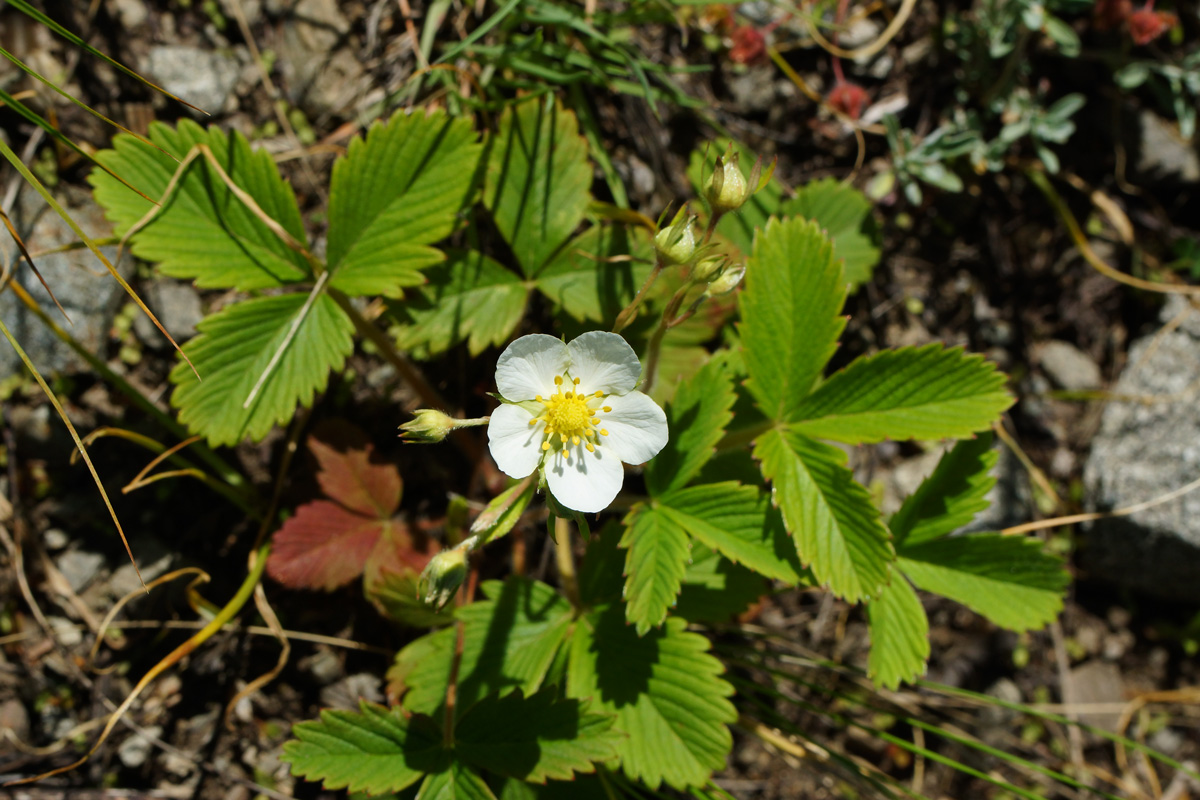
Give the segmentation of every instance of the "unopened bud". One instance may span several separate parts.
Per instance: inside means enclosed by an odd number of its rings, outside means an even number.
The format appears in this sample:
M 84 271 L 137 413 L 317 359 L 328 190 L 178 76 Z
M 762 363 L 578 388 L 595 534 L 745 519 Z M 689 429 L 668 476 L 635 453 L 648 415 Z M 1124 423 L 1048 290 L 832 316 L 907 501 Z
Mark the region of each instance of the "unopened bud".
M 434 443 L 442 441 L 457 426 L 455 420 L 443 412 L 431 409 L 419 409 L 414 414 L 414 419 L 400 426 L 402 439 L 408 442 L 419 443 Z
M 740 154 L 727 152 L 725 156 L 718 157 L 712 173 L 705 188 L 705 197 L 714 213 L 722 214 L 737 210 L 742 206 L 751 194 L 747 182 L 738 164 Z
M 681 207 L 669 226 L 660 229 L 654 238 L 654 246 L 661 261 L 666 265 L 686 264 L 691 260 L 695 252 L 695 237 L 694 224 L 695 217 L 686 215 L 686 207 Z
M 709 282 L 718 276 L 725 265 L 726 259 L 720 255 L 700 260 L 693 268 L 691 278 L 698 283 Z
M 465 579 L 467 572 L 467 550 L 460 548 L 441 551 L 431 559 L 420 576 L 418 587 L 418 591 L 424 603 L 437 609 L 444 607 L 452 598 Z
M 745 267 L 740 266 L 727 270 L 715 280 L 709 284 L 705 292 L 706 297 L 716 297 L 728 294 L 733 291 L 742 280 L 745 274 Z

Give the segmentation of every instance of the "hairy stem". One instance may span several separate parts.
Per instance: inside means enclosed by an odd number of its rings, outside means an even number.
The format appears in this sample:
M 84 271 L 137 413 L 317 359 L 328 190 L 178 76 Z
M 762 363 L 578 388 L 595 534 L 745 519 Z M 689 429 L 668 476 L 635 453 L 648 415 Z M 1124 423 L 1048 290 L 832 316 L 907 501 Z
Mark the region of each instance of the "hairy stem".
M 636 310 L 657 279 L 663 268 L 663 264 L 661 258 L 656 258 L 655 264 L 651 272 L 633 299 L 617 316 L 612 329 L 612 333 L 618 333 L 630 324 L 636 315 Z
M 558 571 L 562 590 L 572 605 L 578 607 L 580 601 L 578 584 L 572 547 L 571 525 L 569 520 L 561 517 L 555 519 L 555 548 Z

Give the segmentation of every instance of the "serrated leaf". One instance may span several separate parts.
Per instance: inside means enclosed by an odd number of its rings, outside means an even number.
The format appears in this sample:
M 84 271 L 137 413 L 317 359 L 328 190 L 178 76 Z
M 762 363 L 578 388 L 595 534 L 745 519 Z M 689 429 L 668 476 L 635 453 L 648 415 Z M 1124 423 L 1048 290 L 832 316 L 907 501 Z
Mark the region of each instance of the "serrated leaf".
M 681 383 L 667 410 L 669 437 L 665 447 L 645 468 L 645 479 L 648 492 L 654 496 L 685 486 L 715 454 L 715 446 L 722 437 L 733 416 L 731 412 L 735 397 L 725 358 L 716 355 L 698 373 Z
M 457 216 L 471 198 L 481 148 L 470 120 L 449 118 L 442 110 L 426 113 L 395 113 L 387 123 L 375 122 L 364 138 L 354 137 L 345 156 L 334 164 L 330 188 L 327 258 L 331 286 L 352 295 L 402 296 L 403 287 L 419 285 L 424 279 L 420 271 L 443 260 L 442 253 L 429 245 L 446 237 L 455 227 Z
M 453 762 L 440 772 L 428 775 L 422 784 L 414 800 L 496 800 L 495 796 L 488 785 L 477 773 L 466 766 L 457 762 Z
M 304 258 L 292 250 L 238 199 L 203 157 L 189 164 L 175 195 L 153 221 L 136 234 L 130 245 L 134 255 L 158 264 L 164 275 L 195 280 L 198 287 L 250 290 L 274 287 L 311 278 L 310 268 Z M 300 243 L 307 237 L 291 186 L 283 180 L 269 153 L 252 149 L 240 132 L 226 133 L 214 127 L 207 132 L 193 122 L 182 119 L 176 129 L 157 122 L 150 125 L 149 138 L 161 151 L 125 134 L 114 138 L 113 149 L 99 152 L 96 159 L 153 200 L 161 199 L 180 165 L 171 155 L 182 160 L 195 145 L 206 144 L 235 184 L 252 196 L 265 213 Z M 103 206 L 116 234 L 121 236 L 152 208 L 151 203 L 101 170 L 88 176 L 98 203 Z
M 494 692 L 519 688 L 530 694 L 538 689 L 559 647 L 566 636 L 572 617 L 571 605 L 553 589 L 542 583 L 514 577 L 505 582 L 491 581 L 483 583 L 482 591 L 489 598 L 457 609 L 456 616 L 463 621 L 463 646 L 458 675 L 456 710 L 460 716 L 484 696 Z M 403 699 L 405 708 L 416 712 L 432 714 L 443 707 L 458 632 L 452 627 L 418 639 L 401 650 L 388 674 L 390 684 L 407 689 Z
M 471 355 L 476 356 L 489 346 L 500 346 L 509 338 L 524 312 L 528 291 L 518 275 L 475 250 L 447 251 L 447 261 L 426 271 L 427 283 L 391 309 L 402 325 L 395 337 L 400 348 L 426 357 L 442 352 L 465 340 Z
M 827 234 L 832 241 L 834 258 L 842 260 L 845 279 L 853 288 L 870 280 L 873 270 L 880 258 L 879 235 L 872 213 L 872 205 L 869 199 L 854 187 L 831 178 L 826 178 L 811 182 L 798 189 L 795 197 L 782 202 L 780 215 L 796 215 L 815 221 Z
M 483 201 L 527 278 L 536 276 L 580 224 L 591 198 L 592 169 L 588 161 L 586 140 L 579 134 L 575 115 L 565 109 L 549 95 L 507 107 L 500 119 L 498 131 L 491 140 L 487 165 Z
M 390 518 L 396 511 L 401 501 L 402 483 L 399 472 L 394 464 L 373 460 L 373 444 L 364 440 L 340 448 L 336 442 L 327 442 L 316 436 L 309 436 L 307 445 L 319 464 L 317 479 L 322 490 L 328 497 L 350 510 L 362 515 L 383 519 Z
M 616 728 L 629 736 L 617 748 L 625 774 L 655 790 L 663 783 L 679 788 L 704 784 L 715 770 L 722 769 L 733 741 L 726 725 L 737 718 L 733 705 L 727 699 L 734 691 L 720 676 L 724 666 L 708 652 L 709 642 L 701 635 L 685 631 L 686 621 L 670 616 L 663 627 L 639 638 L 633 628 L 626 624 L 619 603 L 598 608 L 578 622 L 570 644 L 567 695 L 576 698 L 591 698 L 593 709 L 617 714 Z
M 417 715 L 407 720 L 400 708 L 387 708 L 362 701 L 359 711 L 323 710 L 319 721 L 300 722 L 292 728 L 295 739 L 284 744 L 282 759 L 290 764 L 292 774 L 314 781 L 321 781 L 326 789 L 344 789 L 374 793 L 400 791 L 416 782 L 426 773 L 443 771 L 451 762 L 451 754 L 442 747 L 442 733 L 429 718 Z
M 519 691 L 500 697 L 493 695 L 478 703 L 455 728 L 455 751 L 462 759 L 474 766 L 502 776 L 520 778 L 533 783 L 545 783 L 547 779 L 569 780 L 577 773 L 594 773 L 593 762 L 610 760 L 616 756 L 618 744 L 624 737 L 613 729 L 615 715 L 594 713 L 587 702 L 556 699 L 558 689 L 541 690 L 527 698 Z
M 790 430 L 772 429 L 755 440 L 753 453 L 760 460 L 763 474 L 772 484 L 774 501 L 781 511 L 786 526 L 795 539 L 801 561 L 810 567 L 817 580 L 828 585 L 840 597 L 857 601 L 875 594 L 889 579 L 889 566 L 895 557 L 888 532 L 864 487 L 854 481 L 852 474 L 844 465 L 847 456 L 841 451 Z
M 716 484 L 704 484 L 673 491 L 658 498 L 659 508 L 665 515 L 706 546 L 717 550 L 727 557 L 767 577 L 780 580 L 792 585 L 798 583 L 803 569 L 797 557 L 796 547 L 786 534 L 779 515 L 771 506 L 769 498 L 757 486 L 743 486 L 733 481 Z
M 635 624 L 638 636 L 663 623 L 681 588 L 681 581 L 690 552 L 691 542 L 683 528 L 660 509 L 640 504 L 623 520 L 626 527 L 619 546 L 627 550 L 625 569 L 627 577 L 625 585 L 626 619 Z
M 251 299 L 226 308 L 202 321 L 198 327 L 200 333 L 183 348 L 205 380 L 199 382 L 187 363 L 176 364 L 169 377 L 176 386 L 171 403 L 180 410 L 179 419 L 191 430 L 205 436 L 211 445 L 235 445 L 247 437 L 259 441 L 277 425 L 292 420 L 297 406 L 310 404 L 315 394 L 326 387 L 330 370 L 339 370 L 353 348 L 353 324 L 332 299 L 324 295 L 317 297 L 297 327 L 292 339 L 248 408 L 242 406 L 279 349 L 288 338 L 308 299 L 303 293 Z
M 733 563 L 713 550 L 702 547 L 693 547 L 692 556 L 682 580 L 682 588 L 674 610 L 677 615 L 691 622 L 726 622 L 747 610 L 749 606 L 768 591 L 767 579 L 741 565 Z
M 989 427 L 1014 400 L 1005 389 L 1005 376 L 981 356 L 965 354 L 961 348 L 946 349 L 936 343 L 921 347 L 897 349 L 861 357 L 823 383 L 792 411 L 793 429 L 807 435 L 855 444 L 878 442 L 882 440 L 964 438 Z
M 905 547 L 897 565 L 920 589 L 942 595 L 963 604 L 1002 627 L 1020 631 L 1039 628 L 1053 620 L 1062 609 L 1063 591 L 1070 580 L 1061 559 L 1043 552 L 1042 543 L 1035 539 L 995 534 L 974 534 L 964 536 L 950 537 Z
M 902 682 L 911 682 L 924 673 L 930 651 L 928 619 L 920 600 L 906 578 L 894 571 L 891 581 L 867 606 L 870 637 L 871 641 L 868 662 L 868 675 L 876 685 L 894 689 Z
M 915 492 L 906 498 L 902 506 L 888 522 L 898 553 L 908 546 L 931 540 L 969 524 L 976 514 L 988 507 L 987 494 L 995 484 L 995 479 L 990 473 L 999 455 L 992 447 L 993 438 L 990 432 L 958 443 L 940 459 L 932 474 L 924 480 Z
M 838 315 L 845 297 L 845 286 L 840 266 L 833 260 L 830 242 L 815 223 L 797 219 L 781 223 L 772 219 L 755 242 L 754 253 L 748 263 L 744 289 L 738 298 L 742 321 L 739 327 L 748 376 L 746 385 L 764 413 L 774 420 L 791 421 L 832 355 L 846 320 Z
M 610 322 L 633 298 L 651 270 L 652 252 L 647 234 L 640 228 L 630 229 L 617 225 L 595 225 L 568 242 L 562 248 L 538 275 L 536 287 L 575 321 Z
M 376 518 L 366 517 L 324 499 L 301 505 L 273 537 L 273 547 L 268 559 L 267 572 L 273 579 L 291 588 L 322 589 L 330 592 L 361 575 L 368 558 L 374 550 L 387 523 Z

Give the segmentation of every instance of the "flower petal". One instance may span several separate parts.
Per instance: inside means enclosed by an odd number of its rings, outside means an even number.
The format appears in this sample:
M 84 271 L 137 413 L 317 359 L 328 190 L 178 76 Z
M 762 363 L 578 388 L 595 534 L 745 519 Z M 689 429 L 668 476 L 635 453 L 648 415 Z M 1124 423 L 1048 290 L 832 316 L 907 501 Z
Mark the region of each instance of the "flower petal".
M 624 338 L 617 334 L 603 331 L 590 331 L 577 337 L 567 345 L 571 360 L 570 371 L 572 378 L 580 378 L 580 388 L 587 394 L 598 391 L 608 394 L 624 394 L 634 389 L 641 374 L 642 366 L 636 354 Z
M 633 391 L 621 396 L 610 396 L 603 401 L 611 408 L 610 412 L 597 412 L 601 422 L 598 427 L 608 431 L 609 435 L 601 438 L 602 448 L 619 456 L 622 461 L 631 464 L 641 464 L 653 458 L 666 445 L 668 438 L 668 427 L 664 411 L 650 398 L 642 392 Z
M 595 453 L 588 452 L 582 444 L 547 455 L 544 469 L 549 490 L 563 506 L 585 513 L 599 512 L 606 508 L 616 496 L 622 486 L 624 473 L 621 463 L 611 449 L 597 448 Z
M 500 470 L 514 479 L 524 478 L 535 470 L 542 454 L 541 445 L 544 439 L 544 423 L 540 421 L 535 425 L 528 424 L 533 417 L 527 410 L 515 405 L 502 404 L 492 413 L 488 427 L 489 449 Z
M 561 340 L 547 334 L 530 334 L 519 338 L 510 344 L 501 355 L 497 363 L 496 380 L 497 388 L 501 396 L 510 401 L 533 400 L 538 394 L 549 395 L 554 393 L 554 376 L 566 373 L 570 360 L 570 353 Z

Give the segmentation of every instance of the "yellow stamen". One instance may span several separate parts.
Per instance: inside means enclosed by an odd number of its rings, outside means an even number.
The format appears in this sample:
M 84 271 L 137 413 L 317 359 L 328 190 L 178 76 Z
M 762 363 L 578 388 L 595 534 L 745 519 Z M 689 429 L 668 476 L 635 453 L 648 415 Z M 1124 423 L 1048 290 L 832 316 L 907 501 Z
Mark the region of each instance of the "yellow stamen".
M 601 410 L 607 413 L 612 411 L 612 407 L 610 406 L 604 406 Z
M 589 441 L 586 445 L 586 449 L 590 452 L 595 452 L 595 448 L 593 444 Z
M 608 436 L 609 432 L 605 429 L 601 429 L 599 433 L 603 436 Z
M 542 451 L 547 451 L 550 449 L 550 445 L 548 441 L 544 441 L 541 446 Z

